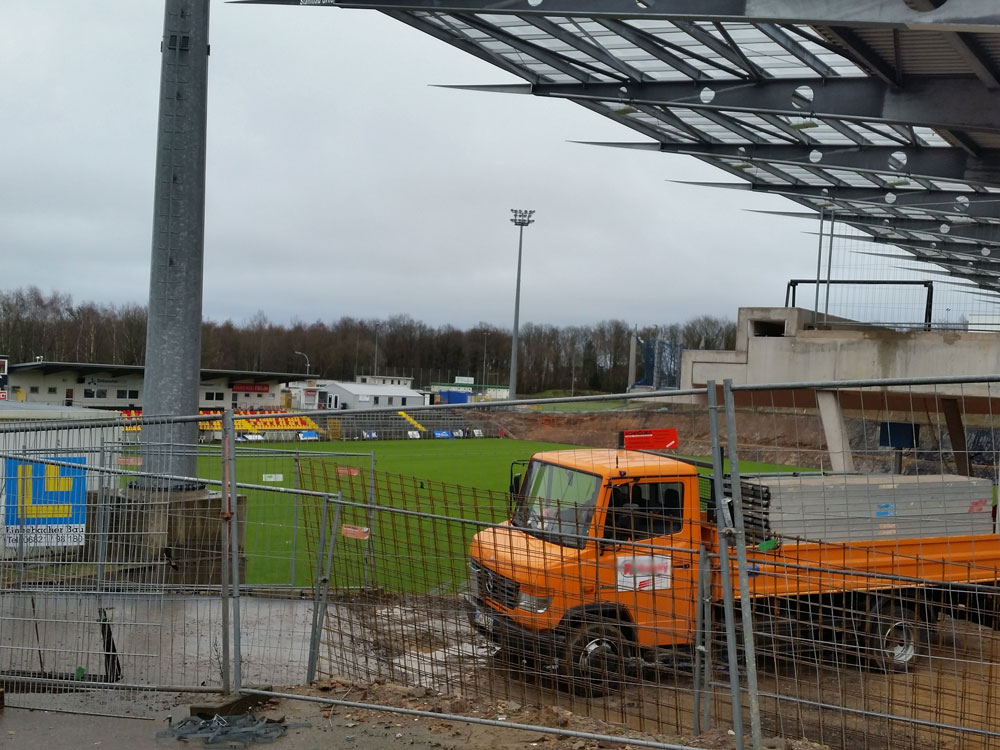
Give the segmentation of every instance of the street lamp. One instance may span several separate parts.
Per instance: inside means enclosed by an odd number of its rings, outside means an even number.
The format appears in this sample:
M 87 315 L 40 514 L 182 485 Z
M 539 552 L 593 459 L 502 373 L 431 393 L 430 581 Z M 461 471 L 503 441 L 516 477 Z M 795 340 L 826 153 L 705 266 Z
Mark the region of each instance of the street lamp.
M 308 356 L 304 353 L 299 351 L 295 351 L 294 354 L 305 357 L 306 365 L 305 374 L 308 376 L 310 373 L 310 361 Z
M 484 332 L 483 361 L 483 376 L 482 380 L 483 390 L 482 395 L 484 399 L 486 396 L 486 372 L 487 350 L 487 340 L 490 332 Z
M 519 306 L 523 239 L 523 231 L 525 227 L 533 223 L 534 210 L 511 209 L 512 216 L 511 222 L 519 228 L 518 256 L 517 267 L 512 347 L 510 362 L 509 391 L 508 400 L 515 400 L 517 389 L 517 363 L 518 341 Z

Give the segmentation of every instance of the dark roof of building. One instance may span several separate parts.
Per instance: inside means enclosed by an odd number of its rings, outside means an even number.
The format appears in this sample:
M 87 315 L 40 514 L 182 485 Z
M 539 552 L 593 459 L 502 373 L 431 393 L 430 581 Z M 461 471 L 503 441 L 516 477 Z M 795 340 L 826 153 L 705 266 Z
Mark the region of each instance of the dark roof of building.
M 618 147 L 688 155 L 714 165 L 734 180 L 710 186 L 776 193 L 870 236 L 873 242 L 900 248 L 904 256 L 936 264 L 942 272 L 991 292 L 1000 291 L 1000 8 L 996 0 L 867 0 L 863 3 L 823 0 L 387 0 L 243 0 L 263 4 L 373 8 L 523 79 L 523 84 L 463 88 L 566 99 L 615 121 L 645 138 L 642 143 L 604 143 Z
M 107 373 L 114 375 L 124 375 L 143 376 L 144 366 L 81 363 L 59 362 L 42 360 L 8 365 L 9 374 L 37 372 L 46 375 L 59 372 L 75 372 L 83 374 Z M 290 373 L 241 371 L 231 370 L 201 369 L 200 376 L 202 381 L 225 378 L 231 383 L 240 382 L 287 382 L 310 379 L 309 375 Z

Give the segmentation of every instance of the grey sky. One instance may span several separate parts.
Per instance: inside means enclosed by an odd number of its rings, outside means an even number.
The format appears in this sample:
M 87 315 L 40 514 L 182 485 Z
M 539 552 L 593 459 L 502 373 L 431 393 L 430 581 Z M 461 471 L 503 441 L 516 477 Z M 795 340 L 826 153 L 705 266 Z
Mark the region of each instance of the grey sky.
M 796 209 L 777 197 L 673 185 L 668 179 L 728 180 L 727 176 L 691 158 L 577 145 L 569 140 L 641 141 L 640 135 L 566 102 L 433 88 L 432 84 L 504 83 L 516 79 L 400 23 L 370 11 L 212 4 L 204 316 L 241 323 L 260 310 L 276 322 L 406 314 L 432 325 L 472 326 L 481 321 L 508 328 L 512 321 L 517 238 L 508 209 L 534 208 L 537 221 L 526 230 L 521 321 L 573 326 L 615 317 L 637 325 L 678 322 L 701 313 L 735 317 L 737 306 L 782 304 L 786 279 L 815 273 L 815 244 L 810 223 L 749 213 L 744 209 Z M 5 289 L 32 285 L 100 303 L 147 301 L 162 0 L 6 0 L 1 13 L 8 37 L 0 49 L 3 145 L 0 214 Z

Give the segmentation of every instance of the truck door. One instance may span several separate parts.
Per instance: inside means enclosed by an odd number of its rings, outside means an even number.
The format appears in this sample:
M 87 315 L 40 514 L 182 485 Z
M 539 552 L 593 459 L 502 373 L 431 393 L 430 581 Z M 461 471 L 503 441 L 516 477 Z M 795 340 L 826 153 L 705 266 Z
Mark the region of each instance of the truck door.
M 643 646 L 689 643 L 695 628 L 697 581 L 697 547 L 694 530 L 694 511 L 685 511 L 686 504 L 699 502 L 697 496 L 687 497 L 692 489 L 682 478 L 669 478 L 615 486 L 606 518 L 603 549 L 600 559 L 601 598 L 627 608 L 637 628 L 638 641 Z

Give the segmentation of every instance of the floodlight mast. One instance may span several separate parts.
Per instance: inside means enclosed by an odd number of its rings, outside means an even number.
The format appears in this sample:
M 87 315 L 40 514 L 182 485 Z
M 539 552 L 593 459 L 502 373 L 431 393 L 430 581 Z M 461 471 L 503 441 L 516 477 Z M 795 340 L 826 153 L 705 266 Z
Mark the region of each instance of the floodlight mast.
M 203 276 L 209 27 L 209 0 L 166 0 L 162 48 L 150 284 L 143 394 L 143 416 L 165 417 L 197 414 L 199 405 Z M 141 440 L 144 446 L 143 471 L 153 476 L 147 483 L 160 489 L 191 488 L 190 478 L 197 476 L 197 452 L 180 447 L 197 443 L 198 424 L 193 422 L 147 423 L 142 428 Z
M 534 210 L 511 209 L 512 217 L 511 222 L 519 228 L 518 253 L 513 330 L 512 341 L 512 348 L 510 362 L 509 388 L 508 399 L 514 401 L 517 397 L 517 364 L 518 344 L 519 306 L 523 242 L 523 232 L 525 227 L 533 223 Z

